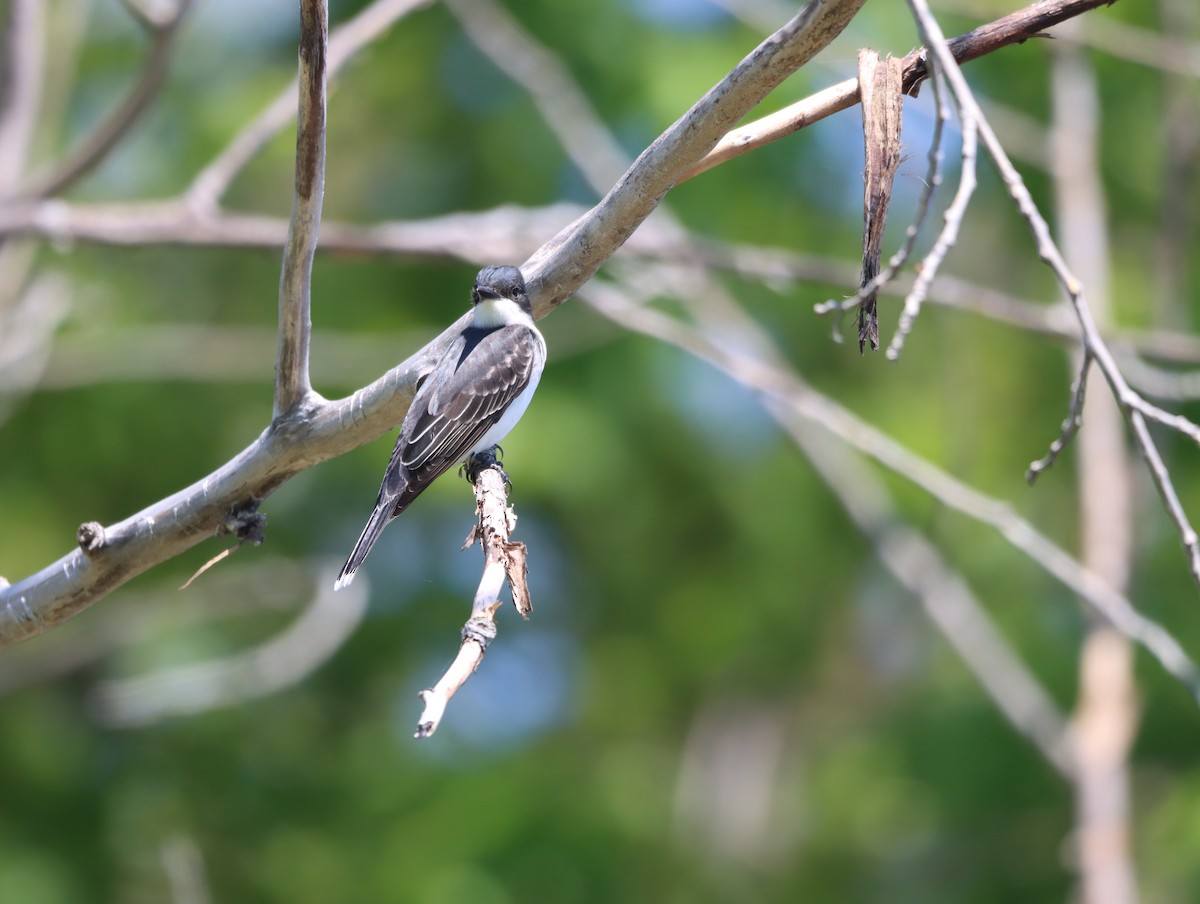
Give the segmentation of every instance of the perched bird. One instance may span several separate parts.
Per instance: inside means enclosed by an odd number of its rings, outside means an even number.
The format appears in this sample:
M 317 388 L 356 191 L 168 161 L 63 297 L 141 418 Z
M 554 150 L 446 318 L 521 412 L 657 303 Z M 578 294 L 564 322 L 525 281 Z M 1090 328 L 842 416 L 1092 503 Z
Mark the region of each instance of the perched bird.
M 403 422 L 380 488 L 375 508 L 335 583 L 335 590 L 348 585 L 388 522 L 402 513 L 436 478 L 459 463 L 469 463 L 471 456 L 491 448 L 504 438 L 524 413 L 539 381 L 546 361 L 546 343 L 535 325 L 523 276 L 515 266 L 486 267 L 478 273 L 472 292 L 471 319 L 419 387 Z

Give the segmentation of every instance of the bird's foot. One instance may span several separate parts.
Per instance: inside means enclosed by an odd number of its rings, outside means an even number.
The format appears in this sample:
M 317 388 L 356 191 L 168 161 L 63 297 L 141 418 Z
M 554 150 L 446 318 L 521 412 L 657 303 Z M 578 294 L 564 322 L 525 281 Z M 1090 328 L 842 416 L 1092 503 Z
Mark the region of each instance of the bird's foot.
M 509 476 L 502 466 L 501 460 L 503 453 L 502 448 L 498 445 L 470 456 L 459 472 L 464 473 L 469 482 L 474 485 L 482 471 L 488 468 L 496 468 L 502 476 L 506 487 L 511 490 L 512 484 Z

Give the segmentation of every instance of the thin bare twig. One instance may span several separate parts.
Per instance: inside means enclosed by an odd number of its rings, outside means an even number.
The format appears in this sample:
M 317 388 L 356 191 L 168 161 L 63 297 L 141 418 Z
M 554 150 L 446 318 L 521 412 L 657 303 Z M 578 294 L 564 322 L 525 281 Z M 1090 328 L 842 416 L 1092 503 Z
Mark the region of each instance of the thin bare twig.
M 1146 395 L 1161 399 L 1183 402 L 1200 399 L 1200 372 L 1193 370 L 1182 371 L 1170 370 L 1150 364 L 1139 354 L 1129 349 L 1117 349 L 1116 353 L 1122 370 L 1130 384 Z
M 1200 77 L 1200 43 L 1189 38 L 1190 32 L 1185 29 L 1172 29 L 1164 19 L 1160 31 L 1144 28 L 1113 17 L 1085 17 L 1083 27 L 1055 36 L 1063 41 L 1098 50 L 1111 57 L 1151 68 L 1163 72 L 1194 79 Z M 939 0 L 939 10 L 983 18 L 993 14 L 995 4 L 980 0 Z
M 788 249 L 694 240 L 685 246 L 646 228 L 632 237 L 627 249 L 644 255 L 692 261 L 779 287 L 803 281 L 845 285 L 853 281 L 856 263 L 804 254 Z M 1014 296 L 996 288 L 942 273 L 933 283 L 927 300 L 937 305 L 970 313 L 1025 331 L 1077 342 L 1078 328 L 1073 315 L 1067 308 Z M 1104 334 L 1123 351 L 1132 350 L 1156 359 L 1189 364 L 1200 363 L 1200 336 L 1165 329 L 1145 330 L 1114 327 Z M 911 278 L 899 273 L 895 281 L 879 288 L 882 293 L 903 297 L 911 287 Z M 1164 397 L 1173 397 L 1170 391 L 1164 391 Z
M 1092 363 L 1091 356 L 1085 352 L 1081 356 L 1072 385 L 1067 417 L 1063 421 L 1060 434 L 1051 444 L 1047 453 L 1044 457 L 1030 464 L 1026 472 L 1026 479 L 1029 484 L 1034 484 L 1040 474 L 1054 464 L 1061 453 L 1076 435 L 1082 425 L 1087 383 L 1087 375 Z
M 62 242 L 82 242 L 124 246 L 165 244 L 201 247 L 283 248 L 288 224 L 283 218 L 220 211 L 205 215 L 176 202 L 84 203 L 53 201 L 32 205 L 0 206 L 0 235 L 39 236 Z M 480 265 L 489 261 L 522 259 L 532 253 L 545 235 L 554 233 L 586 212 L 584 208 L 567 202 L 539 208 L 523 208 L 509 205 L 477 212 L 461 212 L 418 220 L 388 221 L 365 226 L 323 219 L 318 253 L 352 253 L 414 258 L 452 258 Z M 802 254 L 786 249 L 712 242 L 697 236 L 664 232 L 653 221 L 633 234 L 622 251 L 660 260 L 695 263 L 775 284 L 808 281 L 846 285 L 855 279 L 856 263 Z M 1077 323 L 1067 309 L 1013 296 L 995 288 L 941 273 L 930 288 L 927 302 L 968 312 L 1020 329 L 1063 339 L 1078 339 Z M 1104 334 L 1121 348 L 1121 366 L 1130 381 L 1151 396 L 1184 400 L 1200 392 L 1200 378 L 1163 371 L 1149 371 L 1124 354 L 1125 347 L 1159 360 L 1191 364 L 1200 363 L 1200 337 L 1174 330 L 1145 330 L 1113 327 Z M 901 298 L 911 288 L 911 279 L 901 274 L 878 290 Z
M 492 0 L 446 0 L 445 5 L 459 21 L 467 35 L 497 67 L 525 89 L 539 109 L 545 122 L 597 194 L 602 195 L 628 165 L 625 153 L 594 109 L 591 102 L 556 55 L 532 38 L 505 8 Z
M 930 250 L 921 261 L 916 278 L 904 301 L 897 328 L 886 353 L 889 360 L 896 360 L 928 294 L 929 288 L 950 248 L 956 243 L 961 223 L 977 184 L 976 177 L 976 160 L 977 140 L 975 124 L 972 120 L 964 120 L 963 125 L 960 181 L 954 197 L 943 215 L 944 225 Z
M 289 221 L 277 217 L 221 211 L 199 211 L 176 200 L 144 202 L 86 204 L 52 200 L 41 203 L 0 205 L 0 235 L 39 236 L 62 242 L 78 241 L 120 246 L 162 244 L 187 246 L 283 249 Z M 555 232 L 585 212 L 577 205 L 563 203 L 529 209 L 506 205 L 489 211 L 453 213 L 425 220 L 395 221 L 365 225 L 322 221 L 320 251 L 454 258 L 472 262 L 500 259 L 519 259 L 536 249 L 546 234 Z

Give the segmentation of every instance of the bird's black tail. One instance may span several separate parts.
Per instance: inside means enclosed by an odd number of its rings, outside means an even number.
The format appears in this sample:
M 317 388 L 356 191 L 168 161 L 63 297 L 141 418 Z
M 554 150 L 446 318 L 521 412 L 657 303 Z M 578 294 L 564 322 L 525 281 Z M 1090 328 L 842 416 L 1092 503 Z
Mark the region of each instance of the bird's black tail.
M 335 583 L 335 591 L 350 584 L 357 569 L 363 562 L 391 518 L 394 508 L 393 504 L 386 504 L 382 502 L 376 506 Z

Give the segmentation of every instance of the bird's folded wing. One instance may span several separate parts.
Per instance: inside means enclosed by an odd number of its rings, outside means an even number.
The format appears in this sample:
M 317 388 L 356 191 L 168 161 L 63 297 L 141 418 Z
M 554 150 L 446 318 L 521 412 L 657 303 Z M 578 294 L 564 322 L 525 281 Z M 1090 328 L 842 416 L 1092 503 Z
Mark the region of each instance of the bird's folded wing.
M 489 333 L 459 360 L 442 360 L 426 382 L 430 393 L 418 393 L 404 426 L 409 438 L 401 462 L 409 471 L 416 472 L 432 468 L 441 473 L 462 459 L 466 454 L 500 418 L 507 407 L 527 386 L 535 368 L 539 344 L 527 326 L 509 325 Z

